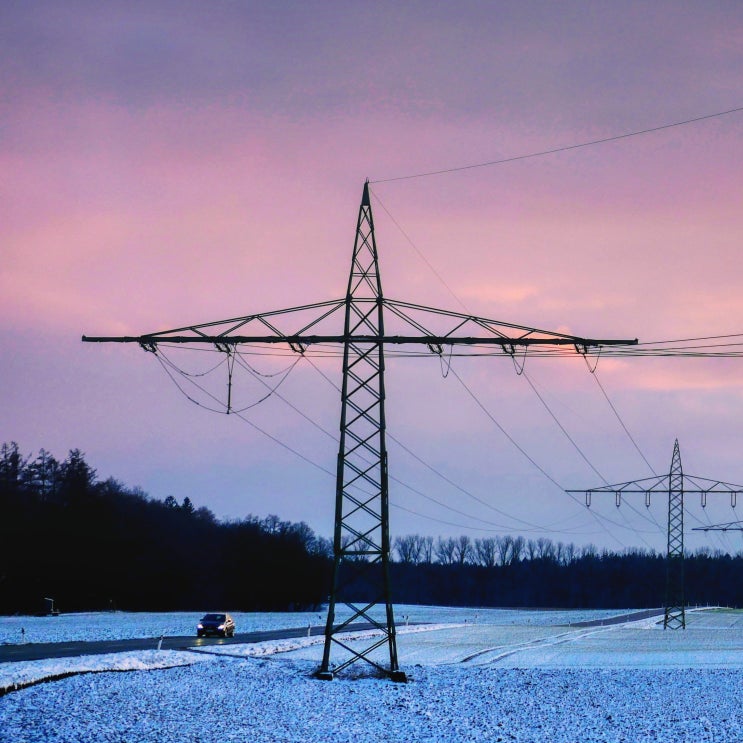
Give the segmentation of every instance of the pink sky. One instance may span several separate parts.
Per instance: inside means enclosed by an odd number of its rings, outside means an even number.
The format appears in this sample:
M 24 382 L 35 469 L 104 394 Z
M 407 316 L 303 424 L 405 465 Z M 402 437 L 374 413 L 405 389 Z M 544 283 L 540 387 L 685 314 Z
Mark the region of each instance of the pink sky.
M 179 394 L 153 359 L 134 346 L 84 346 L 79 336 L 141 333 L 338 297 L 344 293 L 363 182 L 533 153 L 743 106 L 743 11 L 739 3 L 369 3 L 60 2 L 3 5 L 0 11 L 0 142 L 2 257 L 0 268 L 1 398 L 3 440 L 16 440 L 27 454 L 46 448 L 60 458 L 78 446 L 102 477 L 113 476 L 158 498 L 187 496 L 224 518 L 275 513 L 331 533 L 334 485 L 332 479 L 239 421 L 197 410 Z M 371 186 L 384 290 L 388 296 L 504 320 L 593 337 L 639 337 L 642 342 L 743 332 L 740 284 L 743 219 L 743 113 L 620 141 L 504 165 Z M 630 511 L 593 503 L 595 511 L 629 527 L 601 527 L 515 450 L 451 375 L 443 380 L 437 359 L 390 360 L 388 381 L 390 433 L 463 489 L 567 542 L 664 547 L 663 534 Z M 688 473 L 743 483 L 743 368 L 738 360 L 604 359 L 598 377 L 656 472 L 667 470 L 676 437 Z M 461 360 L 454 368 L 509 433 L 566 489 L 601 484 L 508 360 Z M 591 462 L 611 483 L 650 475 L 580 359 L 526 362 L 529 376 Z M 392 441 L 391 474 L 474 518 L 447 511 L 393 482 L 391 502 L 417 512 L 392 511 L 392 533 L 486 535 L 500 517 L 419 465 Z M 324 468 L 333 470 L 337 444 L 277 399 L 249 411 L 250 419 Z M 310 366 L 301 363 L 281 388 L 288 399 L 334 435 L 338 428 L 339 396 Z M 725 503 L 703 511 L 690 500 L 691 520 L 731 521 L 737 517 Z M 694 536 L 689 544 L 740 549 L 740 540 Z M 385 213 L 384 205 L 448 286 L 443 285 Z M 287 360 L 256 359 L 265 373 L 279 369 Z M 245 384 L 243 400 L 259 399 L 263 391 Z M 324 370 L 339 382 L 338 363 L 324 362 Z M 500 531 L 534 536 L 509 521 Z M 665 523 L 660 502 L 652 515 Z

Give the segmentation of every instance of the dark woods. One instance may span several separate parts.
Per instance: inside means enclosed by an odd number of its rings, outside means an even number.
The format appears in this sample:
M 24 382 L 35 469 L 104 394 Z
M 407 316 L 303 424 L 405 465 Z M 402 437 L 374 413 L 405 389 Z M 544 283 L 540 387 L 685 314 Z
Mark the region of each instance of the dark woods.
M 592 544 L 582 548 L 543 538 L 528 540 L 522 537 L 500 536 L 473 540 L 466 536 L 439 540 L 414 535 L 396 539 L 395 550 L 399 562 L 393 565 L 392 578 L 396 594 L 404 596 L 405 602 L 460 606 L 497 606 L 587 608 L 642 608 L 664 606 L 666 570 L 664 555 L 642 550 L 629 550 L 619 553 L 596 549 Z M 743 606 L 743 552 L 734 557 L 718 551 L 701 550 L 685 557 L 686 603 L 690 605 L 720 604 L 727 606 Z M 424 545 L 419 551 L 416 542 Z
M 326 600 L 330 584 L 331 544 L 303 523 L 294 524 L 272 517 L 219 522 L 209 510 L 170 496 L 161 502 L 111 479 L 100 481 L 79 450 L 72 450 L 62 463 L 42 449 L 36 458 L 22 456 L 16 443 L 0 447 L 0 613 L 35 612 L 44 609 L 43 598 L 52 597 L 61 611 L 114 609 L 131 610 L 203 610 L 219 608 L 249 611 L 314 609 Z M 437 538 L 410 535 L 394 540 L 391 573 L 394 600 L 399 603 L 476 606 L 640 608 L 663 605 L 665 581 L 664 556 L 637 549 L 618 553 L 553 541 L 510 536 Z M 743 606 L 743 556 L 701 550 L 685 559 L 686 603 Z
M 172 495 L 161 502 L 111 479 L 100 482 L 80 451 L 73 449 L 62 463 L 42 449 L 35 459 L 21 457 L 16 444 L 4 444 L 0 450 L 0 613 L 37 612 L 43 607 L 43 598 L 53 598 L 61 611 L 115 609 L 138 610 L 205 610 L 225 607 L 231 610 L 281 610 L 314 608 L 326 599 L 329 567 L 329 544 L 304 524 L 289 524 L 274 517 L 225 522 L 217 520 L 207 508 L 195 508 L 187 497 L 180 505 Z
M 504 536 L 471 539 L 467 536 L 435 540 L 410 534 L 395 541 L 395 551 L 399 562 L 393 565 L 392 578 L 396 593 L 403 596 L 405 602 L 446 605 L 575 608 L 638 608 L 664 606 L 666 569 L 664 555 L 637 549 L 622 552 L 600 551 L 592 544 L 582 548 L 544 538 L 529 540 L 519 537 Z M 743 551 L 734 556 L 703 549 L 685 557 L 685 600 L 688 605 L 708 605 L 743 606 Z

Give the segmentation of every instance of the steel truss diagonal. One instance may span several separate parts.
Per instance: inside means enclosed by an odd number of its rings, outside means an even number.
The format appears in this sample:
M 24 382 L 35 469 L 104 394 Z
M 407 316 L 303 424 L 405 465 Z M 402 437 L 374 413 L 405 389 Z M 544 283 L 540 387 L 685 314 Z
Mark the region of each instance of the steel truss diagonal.
M 401 682 L 407 678 L 399 668 L 390 576 L 389 501 L 385 406 L 385 347 L 412 344 L 426 347 L 431 354 L 442 355 L 444 345 L 501 351 L 513 357 L 516 348 L 537 347 L 546 351 L 564 346 L 581 354 L 598 353 L 604 348 L 637 345 L 637 340 L 598 340 L 563 334 L 385 298 L 382 291 L 369 190 L 365 182 L 358 217 L 350 274 L 345 298 L 134 336 L 83 336 L 83 342 L 138 343 L 144 350 L 157 354 L 160 344 L 209 344 L 230 356 L 238 345 L 282 344 L 296 354 L 307 354 L 311 346 L 329 343 L 343 348 L 340 436 L 336 478 L 333 570 L 322 663 L 317 676 L 330 680 L 359 660 L 369 665 L 374 672 Z M 379 634 L 367 642 L 347 639 L 346 633 L 361 621 L 371 624 Z M 392 332 L 385 326 L 386 318 L 397 325 Z M 343 317 L 343 333 L 339 333 L 336 324 Z

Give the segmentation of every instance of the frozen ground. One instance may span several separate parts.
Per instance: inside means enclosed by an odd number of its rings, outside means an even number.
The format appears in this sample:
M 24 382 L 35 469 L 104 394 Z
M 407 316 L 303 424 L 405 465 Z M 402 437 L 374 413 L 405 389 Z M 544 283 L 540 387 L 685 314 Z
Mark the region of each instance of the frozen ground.
M 546 612 L 479 612 L 476 623 L 470 613 L 420 608 L 437 628 L 400 627 L 399 652 L 411 682 L 401 685 L 375 679 L 317 681 L 312 678 L 322 648 L 313 637 L 289 642 L 223 646 L 224 655 L 157 651 L 56 661 L 56 672 L 75 668 L 102 671 L 29 687 L 0 697 L 0 741 L 175 741 L 328 741 L 442 741 L 506 741 L 563 743 L 673 741 L 743 741 L 743 706 L 739 700 L 743 670 L 743 613 L 727 611 L 689 612 L 687 631 L 663 632 L 653 620 L 606 627 L 580 628 L 566 626 L 578 616 Z M 34 664 L 0 664 L 0 687 L 34 677 Z M 108 672 L 175 664 L 187 664 L 152 671 Z

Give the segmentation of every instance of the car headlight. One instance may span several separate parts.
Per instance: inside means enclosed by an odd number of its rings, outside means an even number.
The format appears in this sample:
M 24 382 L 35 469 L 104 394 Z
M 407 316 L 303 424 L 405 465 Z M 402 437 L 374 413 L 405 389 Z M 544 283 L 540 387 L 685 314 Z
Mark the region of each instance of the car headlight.
M 199 623 L 198 625 L 197 623 L 197 629 L 203 629 L 203 624 Z
M 225 628 L 225 624 L 220 624 L 218 627 L 219 630 L 223 630 Z

